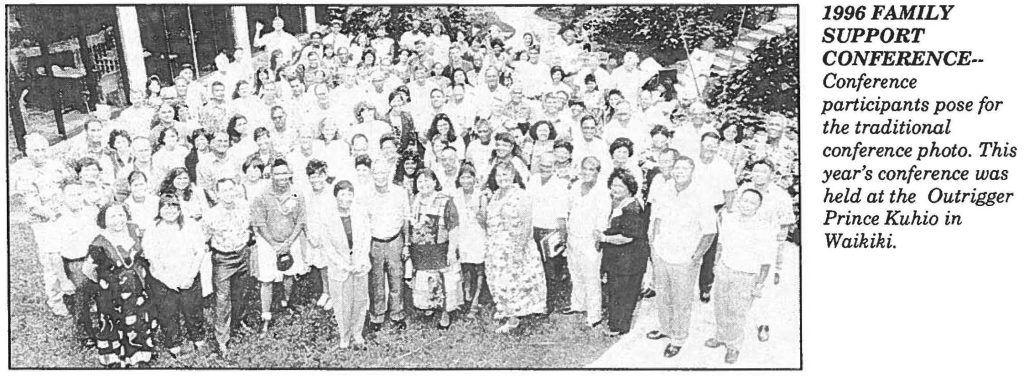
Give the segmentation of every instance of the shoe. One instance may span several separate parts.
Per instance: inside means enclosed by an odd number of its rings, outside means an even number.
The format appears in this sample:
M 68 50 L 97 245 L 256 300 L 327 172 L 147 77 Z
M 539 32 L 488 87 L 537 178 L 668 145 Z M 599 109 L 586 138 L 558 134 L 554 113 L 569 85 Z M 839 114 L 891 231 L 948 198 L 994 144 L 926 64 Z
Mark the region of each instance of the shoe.
M 711 296 L 710 292 L 701 292 L 700 300 L 702 303 L 706 303 L 710 302 Z
M 645 299 L 652 298 L 656 296 L 656 292 L 652 289 L 646 288 L 641 291 L 640 295 L 641 299 Z
M 222 343 L 218 343 L 218 351 L 221 356 L 226 356 L 228 351 L 226 344 Z
M 372 323 L 372 321 L 369 325 L 369 328 L 371 332 L 379 332 L 382 328 L 383 327 L 382 323 Z
M 281 300 L 280 303 L 280 307 L 285 310 L 289 308 L 289 304 L 288 300 Z
M 434 315 L 435 311 L 431 309 L 432 310 L 428 310 L 424 311 L 424 316 L 428 317 L 432 317 Z
M 603 334 L 607 337 L 611 338 L 615 338 L 620 336 L 624 334 L 624 332 L 617 331 L 613 330 L 606 330 Z
M 667 358 L 671 358 L 675 356 L 680 352 L 681 348 L 681 346 L 677 346 L 670 344 L 665 348 L 663 355 Z
M 759 341 L 763 342 L 767 342 L 769 339 L 769 328 L 767 325 L 763 325 L 758 327 L 758 337 Z
M 573 315 L 577 314 L 582 313 L 581 311 L 572 309 L 571 307 L 567 307 L 562 309 L 558 312 L 564 315 Z
M 364 338 L 360 335 L 356 334 L 353 339 L 351 343 L 351 348 L 355 350 L 362 350 L 366 348 L 366 342 Z
M 604 320 L 602 319 L 588 324 L 590 328 L 594 328 L 596 329 Z
M 351 347 L 351 343 L 347 341 L 340 341 L 338 345 L 337 346 L 337 350 L 346 350 L 350 348 Z
M 781 281 L 781 278 L 779 273 L 775 273 L 774 276 L 774 283 L 775 285 L 779 285 Z
M 723 345 L 724 345 L 724 343 L 719 341 L 715 338 L 709 338 L 709 339 L 705 341 L 705 346 L 711 348 L 717 348 Z
M 518 327 L 520 323 L 518 319 L 508 319 L 503 325 L 496 330 L 497 333 L 502 334 L 508 334 L 514 329 Z
M 730 348 L 728 348 L 725 357 L 724 361 L 729 364 L 734 364 L 738 359 L 739 354 L 739 350 Z
M 260 336 L 266 336 L 270 334 L 270 325 L 272 318 L 272 314 L 268 313 L 261 314 L 262 322 L 260 330 Z
M 81 346 L 85 349 L 92 349 L 96 347 L 97 343 L 95 339 L 91 338 L 85 338 L 87 339 L 83 339 L 80 341 Z
M 451 318 L 449 313 L 447 312 L 443 312 L 437 324 L 438 329 L 445 330 L 449 329 L 451 325 Z
M 401 331 L 406 329 L 407 328 L 407 324 L 405 320 L 404 319 L 402 320 L 394 320 L 392 321 L 395 331 Z
M 333 302 L 333 300 L 329 295 L 323 307 L 324 310 L 331 311 L 334 309 Z
M 326 294 L 322 294 L 316 302 L 315 305 L 322 308 L 326 307 L 327 302 L 329 298 L 330 297 Z
M 654 330 L 646 334 L 646 337 L 651 340 L 659 340 L 664 338 L 668 338 L 669 336 L 657 330 Z
M 169 349 L 168 350 L 169 353 L 172 359 L 174 359 L 178 358 L 181 354 L 181 352 L 182 348 L 180 346 L 176 346 Z

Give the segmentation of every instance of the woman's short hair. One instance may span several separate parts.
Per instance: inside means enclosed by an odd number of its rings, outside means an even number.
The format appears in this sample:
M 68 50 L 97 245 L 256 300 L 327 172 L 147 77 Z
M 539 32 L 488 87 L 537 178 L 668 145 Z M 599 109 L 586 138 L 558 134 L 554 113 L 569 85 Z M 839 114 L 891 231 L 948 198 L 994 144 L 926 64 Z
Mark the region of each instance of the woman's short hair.
M 609 147 L 609 153 L 613 155 L 615 151 L 620 148 L 626 148 L 628 152 L 628 156 L 631 157 L 634 155 L 634 143 L 630 139 L 623 137 L 619 137 L 612 142 Z
M 253 135 L 253 139 L 254 141 L 258 141 L 260 137 L 267 136 L 265 137 L 270 137 L 270 132 L 267 128 L 263 127 L 259 127 L 254 130 Z
M 658 124 L 651 129 L 650 134 L 652 137 L 659 134 L 663 135 L 667 138 L 673 138 L 674 132 L 668 129 L 666 126 Z
M 145 182 L 148 182 L 148 178 L 146 174 L 143 172 L 139 170 L 135 170 L 128 174 L 127 180 L 129 185 L 129 188 L 136 180 L 141 179 Z
M 306 166 L 305 169 L 307 176 L 311 176 L 320 173 L 326 173 L 328 167 L 327 163 L 321 160 L 314 158 L 309 161 Z
M 369 156 L 364 154 L 362 155 L 356 156 L 355 161 L 355 167 L 362 165 L 368 168 L 368 169 L 372 169 L 372 158 Z
M 422 176 L 428 176 L 434 181 L 435 185 L 435 191 L 441 191 L 442 187 L 440 182 L 435 172 L 429 168 L 425 167 L 420 167 L 416 172 L 415 177 L 413 181 L 413 194 L 418 194 L 420 191 L 418 179 Z
M 179 208 L 179 215 L 174 222 L 179 226 L 179 229 L 183 228 L 184 221 L 183 216 L 180 212 L 181 204 L 180 200 L 177 195 L 171 194 L 163 194 L 160 198 L 158 204 L 158 208 L 156 216 L 152 219 L 155 221 L 161 220 L 161 214 L 162 209 L 166 206 L 171 205 L 175 206 Z
M 97 214 L 97 218 L 96 222 L 98 227 L 101 229 L 107 229 L 106 219 L 105 217 L 108 210 L 112 208 L 117 207 L 121 209 L 126 213 L 126 217 L 128 221 L 131 221 L 131 215 L 130 211 L 125 203 L 115 200 L 107 203 L 100 208 Z
M 108 146 L 112 149 L 116 150 L 115 143 L 118 137 L 122 137 L 129 141 L 129 145 L 131 140 L 130 134 L 126 131 L 121 129 L 113 129 L 110 133 L 108 140 Z
M 373 105 L 366 101 L 361 101 L 355 106 L 354 111 L 355 119 L 360 123 L 374 119 L 363 119 L 362 114 L 366 109 L 371 109 L 375 111 L 377 110 Z
M 537 139 L 539 138 L 537 132 L 538 128 L 542 125 L 547 125 L 549 131 L 549 135 L 547 140 L 555 140 L 557 137 L 557 132 L 555 128 L 551 122 L 547 120 L 540 120 L 533 124 L 529 129 L 529 134 L 532 139 L 536 141 L 542 141 Z
M 553 150 L 558 150 L 556 149 L 562 148 L 568 151 L 571 155 L 574 149 L 574 147 L 572 143 L 566 140 L 556 140 L 553 146 Z
M 354 193 L 355 187 L 350 181 L 346 180 L 340 180 L 334 185 L 333 190 L 333 195 L 336 196 L 340 191 L 345 190 Z
M 255 155 L 245 160 L 242 166 L 242 170 L 243 174 L 248 172 L 251 168 L 255 167 L 259 169 L 260 173 L 262 174 L 265 168 L 265 164 Z
M 462 188 L 461 177 L 465 174 L 471 175 L 475 179 L 477 175 L 477 171 L 472 162 L 467 161 L 462 163 L 456 176 L 455 187 L 458 188 Z
M 83 157 L 78 159 L 74 165 L 74 170 L 76 174 L 80 174 L 82 170 L 86 167 L 91 166 L 96 166 L 98 170 L 102 171 L 102 167 L 97 160 L 91 157 Z
M 638 184 L 636 180 L 629 171 L 623 168 L 616 168 L 611 172 L 607 184 L 609 189 L 615 179 L 619 179 L 626 186 L 630 196 L 636 195 L 638 188 Z

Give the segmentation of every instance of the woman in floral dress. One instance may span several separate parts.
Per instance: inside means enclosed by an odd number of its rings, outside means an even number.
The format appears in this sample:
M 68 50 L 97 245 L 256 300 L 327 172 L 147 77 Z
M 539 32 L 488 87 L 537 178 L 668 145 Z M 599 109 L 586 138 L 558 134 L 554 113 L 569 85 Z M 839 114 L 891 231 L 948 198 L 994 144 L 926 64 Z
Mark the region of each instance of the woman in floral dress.
M 113 202 L 101 207 L 97 222 L 101 230 L 88 249 L 88 255 L 95 270 L 95 277 L 100 288 L 95 298 L 99 327 L 96 337 L 100 363 L 107 367 L 114 368 L 131 366 L 146 367 L 152 360 L 154 346 L 152 337 L 158 325 L 146 284 L 149 263 L 142 254 L 141 237 L 138 227 L 128 223 L 128 209 L 123 203 Z
M 538 253 L 532 240 L 532 231 L 530 203 L 526 195 L 522 181 L 511 161 L 501 161 L 493 168 L 488 179 L 488 187 L 493 193 L 485 209 L 480 212 L 487 231 L 487 249 L 484 259 L 488 281 L 496 306 L 495 319 L 506 321 L 498 328 L 497 333 L 508 333 L 519 325 L 521 316 L 546 312 L 546 285 L 543 267 Z

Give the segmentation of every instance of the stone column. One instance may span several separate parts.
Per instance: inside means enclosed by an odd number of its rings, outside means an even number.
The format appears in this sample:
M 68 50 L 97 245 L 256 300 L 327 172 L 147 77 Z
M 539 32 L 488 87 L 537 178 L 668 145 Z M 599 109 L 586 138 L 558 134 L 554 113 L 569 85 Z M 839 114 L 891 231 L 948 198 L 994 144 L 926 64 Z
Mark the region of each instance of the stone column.
M 252 52 L 250 40 L 251 37 L 248 25 L 246 6 L 230 6 L 230 12 L 234 34 L 235 46 L 241 47 L 250 53 Z
M 314 6 L 305 6 L 303 10 L 305 15 L 306 26 L 305 33 L 311 33 L 317 29 L 316 14 Z
M 118 26 L 120 32 L 119 39 L 124 52 L 124 59 L 123 63 L 128 73 L 129 91 L 140 91 L 145 90 L 147 75 L 144 53 L 140 33 L 138 15 L 134 6 L 117 6 L 116 11 Z

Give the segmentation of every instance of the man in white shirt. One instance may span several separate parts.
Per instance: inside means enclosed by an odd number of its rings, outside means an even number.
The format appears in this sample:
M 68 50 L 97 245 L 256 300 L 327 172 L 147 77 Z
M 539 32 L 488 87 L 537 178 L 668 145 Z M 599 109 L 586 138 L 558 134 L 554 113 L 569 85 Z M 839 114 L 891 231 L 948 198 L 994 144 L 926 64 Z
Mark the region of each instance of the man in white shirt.
M 781 279 L 780 274 L 783 261 L 782 256 L 782 251 L 791 226 L 795 224 L 796 219 L 794 214 L 792 197 L 776 183 L 772 181 L 775 171 L 773 166 L 768 161 L 758 161 L 751 167 L 750 172 L 751 181 L 742 185 L 738 191 L 742 192 L 752 189 L 762 193 L 762 203 L 757 213 L 768 225 L 769 230 L 773 232 L 771 248 L 776 251 L 772 260 L 775 266 L 774 279 L 774 285 L 778 285 Z M 758 324 L 758 335 L 760 340 L 767 341 L 769 336 L 769 330 L 770 312 L 766 309 L 766 304 L 760 302 L 754 305 L 750 314 Z M 770 288 L 765 295 L 766 299 L 773 299 L 772 293 L 778 288 Z M 734 207 L 738 206 L 739 202 L 734 202 Z
M 526 185 L 526 192 L 532 202 L 532 212 L 533 236 L 541 255 L 544 266 L 547 285 L 547 309 L 549 313 L 566 308 L 565 300 L 568 290 L 566 275 L 566 259 L 564 254 L 556 255 L 546 254 L 542 246 L 543 240 L 548 235 L 557 231 L 564 235 L 566 230 L 566 220 L 568 213 L 568 190 L 569 182 L 554 175 L 554 170 L 556 158 L 552 152 L 547 152 L 538 157 L 538 172 L 529 179 Z
M 608 216 L 611 211 L 611 199 L 606 185 L 599 181 L 598 176 L 602 168 L 601 162 L 593 156 L 588 156 L 581 161 L 580 180 L 573 183 L 568 193 L 570 206 L 567 223 L 567 259 L 572 285 L 570 312 L 586 312 L 586 322 L 592 326 L 598 324 L 602 318 L 602 294 L 600 272 L 602 256 L 597 247 L 598 240 L 595 236 L 595 232 L 602 232 L 607 228 Z
M 289 125 L 288 115 L 282 106 L 274 106 L 271 110 L 271 118 L 273 125 L 271 129 L 271 139 L 274 151 L 286 155 L 290 153 L 295 146 L 298 135 L 297 128 Z
M 399 40 L 399 48 L 411 50 L 415 48 L 416 42 L 421 41 L 426 41 L 427 37 L 421 30 L 422 22 L 416 18 L 411 21 L 411 29 L 408 31 L 402 34 Z
M 376 208 L 370 212 L 370 226 L 372 239 L 370 253 L 370 298 L 371 302 L 370 323 L 371 330 L 376 331 L 381 329 L 386 314 L 390 313 L 390 319 L 397 330 L 406 329 L 406 316 L 403 295 L 405 268 L 403 260 L 408 252 L 409 239 L 405 232 L 409 210 L 409 199 L 405 189 L 392 183 L 393 164 L 378 160 L 373 163 L 372 170 L 374 185 L 373 192 L 364 197 Z
M 721 226 L 720 259 L 716 267 L 718 279 L 714 285 L 716 333 L 704 343 L 706 347 L 715 348 L 724 345 L 727 350 L 724 362 L 731 364 L 736 362 L 743 342 L 748 312 L 755 297 L 759 296 L 769 272 L 771 261 L 775 255 L 772 245 L 774 236 L 773 231 L 763 217 L 758 215 L 758 210 L 762 205 L 762 194 L 756 190 L 749 189 L 742 192 L 736 206 L 736 212 L 723 213 Z
M 572 155 L 573 160 L 578 162 L 589 156 L 596 157 L 602 166 L 605 166 L 606 173 L 612 164 L 612 160 L 608 149 L 609 145 L 604 139 L 597 137 L 597 123 L 595 117 L 586 114 L 581 120 L 580 127 L 582 136 L 580 140 L 574 140 L 573 145 L 574 147 Z
M 391 38 L 387 36 L 387 32 L 385 26 L 381 25 L 376 31 L 376 38 L 370 41 L 371 46 L 374 50 L 376 56 L 380 57 L 384 55 L 392 55 L 395 44 L 395 41 Z
M 603 139 L 612 141 L 618 138 L 623 137 L 630 139 L 635 144 L 635 150 L 646 150 L 652 143 L 649 129 L 632 121 L 632 114 L 630 109 L 623 108 L 616 112 L 616 117 L 605 126 L 603 133 Z
M 638 94 L 642 85 L 645 83 L 647 77 L 644 77 L 644 73 L 639 69 L 639 58 L 635 52 L 626 52 L 623 58 L 623 65 L 612 71 L 611 75 L 612 87 L 620 90 L 625 100 L 631 103 L 636 103 L 638 99 Z
M 696 179 L 703 179 L 694 170 L 694 160 L 681 155 L 675 162 L 672 171 L 674 183 L 672 189 L 661 190 L 652 211 L 650 231 L 655 288 L 658 293 L 656 303 L 659 320 L 659 328 L 646 334 L 648 338 L 654 340 L 668 338 L 669 342 L 664 351 L 664 357 L 673 357 L 678 354 L 683 343 L 689 335 L 691 313 L 694 300 L 694 285 L 698 277 L 700 261 L 708 250 L 717 231 L 716 216 L 703 190 L 698 187 Z
M 721 138 L 717 132 L 707 132 L 702 135 L 701 142 L 702 146 L 699 158 L 695 160 L 695 168 L 703 186 L 706 190 L 716 211 L 731 205 L 737 186 L 736 179 L 733 167 L 727 161 L 718 157 L 717 153 Z M 700 279 L 699 283 L 702 302 L 707 303 L 710 299 L 710 293 L 714 278 L 714 263 L 717 247 L 717 237 L 712 245 L 711 251 L 706 254 L 702 262 Z
M 257 48 L 264 47 L 267 52 L 272 54 L 276 50 L 281 50 L 286 63 L 295 60 L 295 53 L 299 51 L 301 46 L 297 38 L 284 30 L 284 20 L 280 17 L 275 17 L 272 23 L 273 31 L 261 36 L 260 33 L 264 27 L 263 23 L 257 22 L 255 26 L 255 33 L 253 46 Z

